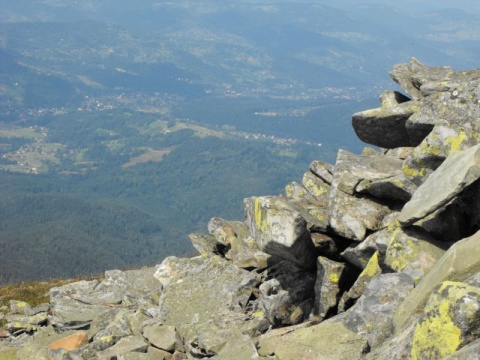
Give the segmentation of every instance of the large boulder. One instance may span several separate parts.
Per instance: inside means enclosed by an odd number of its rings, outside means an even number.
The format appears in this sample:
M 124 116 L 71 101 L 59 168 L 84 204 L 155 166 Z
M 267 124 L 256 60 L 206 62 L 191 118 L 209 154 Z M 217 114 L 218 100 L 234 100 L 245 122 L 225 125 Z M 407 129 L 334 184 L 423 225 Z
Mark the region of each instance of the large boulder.
M 306 268 L 312 268 L 315 266 L 316 254 L 311 238 L 310 233 L 307 228 L 307 222 L 298 209 L 290 202 L 286 198 L 269 196 L 270 197 L 258 197 L 248 198 L 244 200 L 244 206 L 248 224 L 251 234 L 260 247 L 260 249 L 268 254 L 294 262 Z

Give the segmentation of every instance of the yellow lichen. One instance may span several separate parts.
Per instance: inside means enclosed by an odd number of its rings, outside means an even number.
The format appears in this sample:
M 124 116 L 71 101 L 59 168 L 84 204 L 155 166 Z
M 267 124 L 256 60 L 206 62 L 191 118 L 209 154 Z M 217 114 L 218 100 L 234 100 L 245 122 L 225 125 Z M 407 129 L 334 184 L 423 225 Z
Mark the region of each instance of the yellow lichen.
M 262 317 L 266 314 L 262 311 L 260 310 L 258 311 L 257 311 L 253 313 L 252 314 L 253 317 L 256 318 Z
M 407 164 L 404 164 L 402 168 L 404 175 L 408 178 L 423 177 L 425 174 L 425 170 L 426 169 L 422 168 L 419 170 L 412 168 Z
M 374 254 L 370 259 L 362 273 L 360 274 L 359 278 L 365 278 L 363 277 L 373 278 L 376 274 L 380 272 L 380 270 L 378 258 L 378 251 L 374 253 Z
M 340 279 L 340 277 L 338 273 L 334 272 L 331 274 L 330 274 L 329 278 L 330 282 L 334 283 L 338 283 Z
M 449 146 L 450 152 L 454 152 L 463 150 L 463 142 L 468 140 L 468 137 L 463 129 L 462 128 L 457 136 L 455 136 L 449 137 L 445 139 L 445 143 Z
M 433 301 L 429 301 L 425 310 L 427 317 L 416 326 L 413 338 L 412 349 L 411 355 L 413 360 L 424 359 L 442 358 L 457 351 L 462 343 L 462 330 L 454 323 L 450 309 L 450 305 L 453 300 L 448 297 L 442 297 L 440 303 Z M 441 288 L 436 292 L 442 293 L 447 289 L 453 285 L 456 289 L 458 283 L 447 281 L 441 284 Z M 432 312 L 431 316 L 428 312 Z

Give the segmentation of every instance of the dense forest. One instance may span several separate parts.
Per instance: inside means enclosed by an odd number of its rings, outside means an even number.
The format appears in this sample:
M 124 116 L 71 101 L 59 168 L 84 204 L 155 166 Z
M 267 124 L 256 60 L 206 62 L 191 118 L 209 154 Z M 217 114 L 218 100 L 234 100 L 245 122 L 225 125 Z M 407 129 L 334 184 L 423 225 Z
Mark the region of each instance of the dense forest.
M 0 173 L 0 245 L 4 251 L 0 252 L 0 283 L 4 283 L 98 273 L 110 268 L 123 268 L 157 263 L 169 255 L 191 255 L 195 253 L 188 238 L 189 232 L 206 232 L 206 224 L 212 216 L 238 219 L 243 217 L 242 199 L 255 194 L 279 194 L 289 181 L 300 181 L 311 160 L 318 158 L 334 160 L 335 153 L 327 148 L 301 143 L 279 144 L 267 139 L 247 140 L 242 137 L 202 126 L 159 120 L 157 116 L 128 110 L 113 110 L 79 114 L 49 115 L 35 121 L 47 136 L 39 138 L 34 133 L 29 137 L 0 136 L 1 154 L 11 154 L 13 149 L 20 149 L 25 162 L 42 161 L 38 174 L 24 174 L 12 158 L 1 157 L 7 164 Z M 39 154 L 53 148 L 57 149 L 46 161 Z M 13 128 L 9 134 L 23 134 L 26 130 Z

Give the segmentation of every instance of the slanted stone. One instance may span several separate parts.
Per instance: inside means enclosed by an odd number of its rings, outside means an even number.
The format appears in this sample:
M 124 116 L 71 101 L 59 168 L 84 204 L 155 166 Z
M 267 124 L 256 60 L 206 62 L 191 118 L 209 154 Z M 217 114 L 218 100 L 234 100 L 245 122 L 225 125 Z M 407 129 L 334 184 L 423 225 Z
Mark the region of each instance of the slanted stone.
M 427 272 L 428 273 L 435 264 L 442 256 L 445 252 L 443 248 L 445 244 L 439 242 L 432 238 L 429 234 L 414 228 L 412 229 L 409 228 L 405 229 L 397 228 L 391 235 L 384 257 L 383 264 L 391 270 L 397 272 L 402 272 L 411 276 L 417 285 Z
M 144 337 L 148 340 L 150 344 L 154 345 L 156 347 L 172 353 L 176 350 L 180 350 L 183 349 L 182 342 L 179 335 L 176 330 L 174 326 L 166 326 L 160 323 L 156 323 L 145 327 L 143 333 Z
M 47 347 L 51 350 L 61 349 L 69 351 L 75 350 L 87 344 L 89 340 L 88 332 L 81 331 L 70 335 L 63 338 L 55 341 Z
M 393 70 L 390 73 L 391 78 L 411 96 L 415 99 L 419 99 L 431 93 L 432 83 L 440 83 L 443 81 L 448 81 L 454 74 L 452 67 L 428 67 L 421 63 L 417 59 L 412 58 L 409 64 L 401 64 L 395 65 Z M 422 93 L 422 85 L 423 87 L 424 93 Z
M 321 319 L 325 319 L 336 314 L 339 301 L 344 290 L 346 273 L 346 265 L 320 256 L 317 261 L 317 277 L 315 283 L 315 300 L 313 314 L 320 317 Z
M 333 180 L 334 166 L 328 163 L 316 160 L 310 164 L 310 171 L 315 175 L 321 179 L 326 183 L 330 185 L 332 185 L 331 184 Z
M 247 217 L 247 222 L 252 236 L 259 245 L 261 250 L 268 254 L 292 261 L 307 268 L 311 268 L 315 266 L 315 251 L 307 227 L 307 223 L 305 219 L 301 214 L 290 202 L 283 198 L 269 196 L 271 197 L 255 197 L 244 199 L 244 206 Z
M 177 331 L 187 345 L 196 338 L 200 328 L 207 322 L 214 322 L 225 329 L 229 328 L 248 329 L 254 332 L 262 325 L 262 318 L 256 318 L 250 315 L 258 310 L 250 301 L 260 280 L 254 273 L 247 271 L 220 257 L 216 256 L 205 260 L 196 258 L 192 259 L 169 258 L 167 261 L 169 269 L 175 269 L 170 272 L 171 276 L 168 280 L 164 279 L 167 272 L 164 265 L 161 277 L 164 288 L 159 303 L 158 319 L 166 326 L 175 326 Z M 182 267 L 182 272 L 174 270 Z
M 312 204 L 316 201 L 315 200 L 313 196 L 302 184 L 298 184 L 297 182 L 292 182 L 285 187 L 285 195 L 289 200 L 298 201 L 304 201 L 308 203 Z
M 435 264 L 411 293 L 402 303 L 396 311 L 394 315 L 395 328 L 398 330 L 402 329 L 409 321 L 411 317 L 416 318 L 424 307 L 432 291 L 443 282 L 448 280 L 461 282 L 470 277 L 474 274 L 480 272 L 480 264 L 478 260 L 478 250 L 480 247 L 480 231 L 474 235 L 458 242 L 451 246 L 448 250 Z
M 330 190 L 330 185 L 317 176 L 310 172 L 306 172 L 303 177 L 302 184 L 312 196 L 315 200 L 315 204 L 321 206 L 326 206 L 328 202 L 328 197 Z
M 345 327 L 342 323 L 326 321 L 319 324 L 289 332 L 278 336 L 270 336 L 266 335 L 258 338 L 258 352 L 260 356 L 270 357 L 280 360 L 298 359 L 307 360 L 330 359 L 334 360 L 347 359 L 361 359 L 368 346 L 366 337 L 355 333 Z M 338 347 L 336 344 L 342 344 Z
M 139 336 L 130 336 L 121 339 L 114 345 L 107 349 L 103 351 L 97 353 L 97 360 L 111 360 L 112 358 L 124 355 L 130 352 L 139 352 L 144 353 L 148 350 L 148 345 L 145 341 L 143 337 Z
M 382 274 L 373 278 L 366 287 L 361 296 L 353 307 L 348 310 L 343 322 L 345 326 L 356 333 L 367 336 L 369 344 L 372 349 L 377 347 L 392 334 L 394 329 L 392 316 L 393 310 L 397 308 L 403 299 L 412 291 L 414 286 L 413 280 L 408 274 Z
M 328 212 L 329 224 L 333 231 L 339 235 L 357 241 L 362 241 L 366 236 L 368 230 L 377 230 L 381 227 L 382 219 L 392 211 L 380 201 L 366 195 L 356 194 L 356 187 L 361 181 L 367 179 L 371 180 L 387 178 L 399 172 L 400 165 L 400 161 L 392 161 L 383 157 L 377 156 L 357 156 L 341 149 L 338 153 L 334 176 L 331 188 L 329 201 Z
M 212 359 L 221 360 L 225 359 L 232 360 L 243 360 L 248 359 L 254 360 L 259 358 L 255 345 L 253 341 L 249 336 L 240 334 L 236 334 L 232 335 L 220 350 L 216 356 L 212 357 Z
M 379 264 L 379 252 L 377 251 L 370 259 L 363 271 L 362 271 L 353 285 L 349 290 L 350 291 L 344 293 L 341 298 L 339 303 L 338 308 L 339 313 L 346 311 L 348 309 L 360 298 L 369 282 L 375 277 L 380 274 L 382 271 Z
M 352 125 L 358 137 L 363 141 L 369 144 L 385 148 L 390 148 L 415 146 L 419 143 L 413 143 L 406 128 L 406 123 L 409 117 L 418 110 L 418 105 L 417 101 L 407 101 L 406 98 L 395 92 L 387 92 L 382 95 L 383 98 L 388 98 L 388 102 L 383 99 L 381 108 L 363 111 L 354 114 L 352 118 Z
M 477 360 L 479 359 L 480 349 L 480 339 L 478 339 L 466 345 L 456 352 L 445 357 L 444 360 Z
M 356 246 L 346 248 L 341 254 L 342 258 L 349 263 L 362 270 L 366 267 L 371 258 L 375 253 L 378 250 L 377 241 L 381 241 L 387 244 L 392 234 L 391 230 L 385 228 L 374 233 L 366 238 L 366 239 Z
M 404 202 L 406 202 L 410 200 L 417 187 L 414 183 L 407 179 L 402 173 L 388 178 L 377 180 L 363 180 L 357 185 L 356 190 L 359 193 L 367 193 L 377 198 L 384 199 L 398 200 Z
M 215 237 L 211 235 L 208 235 L 196 233 L 190 233 L 189 237 L 195 249 L 199 252 L 202 257 L 209 257 L 221 254 L 222 253 Z
M 427 302 L 423 313 L 416 326 L 413 338 L 413 343 L 411 355 L 413 359 L 436 358 L 443 358 L 454 353 L 464 345 L 479 338 L 480 334 L 480 325 L 478 320 L 478 316 L 480 309 L 480 289 L 463 283 L 450 281 L 445 281 L 431 294 Z
M 399 216 L 400 223 L 405 226 L 410 225 L 434 212 L 444 206 L 471 184 L 480 177 L 480 144 L 465 151 L 459 151 L 450 155 L 445 161 L 418 189 L 410 201 L 403 208 Z
M 316 277 L 314 272 L 310 272 L 292 262 L 286 261 L 282 261 L 267 270 L 269 279 L 260 285 L 260 304 L 267 318 L 272 325 L 288 325 L 300 323 L 307 318 L 312 308 L 314 299 L 314 286 Z

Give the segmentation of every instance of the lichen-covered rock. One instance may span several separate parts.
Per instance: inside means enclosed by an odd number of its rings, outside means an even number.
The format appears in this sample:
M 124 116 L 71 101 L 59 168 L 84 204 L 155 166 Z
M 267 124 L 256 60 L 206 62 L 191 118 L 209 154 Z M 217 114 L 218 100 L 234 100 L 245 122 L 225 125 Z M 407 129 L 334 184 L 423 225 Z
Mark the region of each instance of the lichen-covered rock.
M 120 339 L 116 344 L 105 350 L 97 353 L 96 358 L 99 360 L 110 360 L 113 358 L 121 356 L 131 352 L 147 352 L 148 345 L 143 337 L 137 336 L 131 336 Z
M 158 348 L 172 353 L 176 350 L 183 350 L 183 346 L 182 341 L 174 326 L 167 326 L 160 323 L 153 323 L 155 324 L 148 325 L 144 327 L 143 332 L 144 337 L 148 340 L 148 342 Z
M 458 242 L 451 246 L 448 250 L 435 264 L 411 293 L 402 303 L 396 311 L 394 315 L 395 328 L 398 330 L 402 329 L 412 318 L 416 318 L 418 314 L 424 307 L 432 291 L 443 282 L 448 280 L 461 282 L 475 274 L 480 272 L 480 263 L 478 260 L 478 250 L 480 247 L 480 231 L 474 235 Z
M 399 220 L 402 225 L 410 225 L 419 220 L 425 217 L 444 206 L 471 184 L 475 181 L 480 178 L 480 145 L 477 145 L 465 151 L 458 151 L 450 155 L 441 166 L 437 168 L 433 174 L 419 187 L 410 201 L 406 203 L 399 216 Z
M 480 312 L 480 289 L 459 282 L 445 281 L 431 294 L 427 302 L 423 313 L 416 326 L 413 338 L 412 355 L 412 360 L 425 359 L 442 358 L 455 352 L 464 345 L 480 337 L 480 324 L 479 320 Z
M 313 197 L 316 205 L 322 206 L 326 206 L 328 203 L 329 194 L 330 190 L 330 185 L 317 176 L 310 172 L 306 172 L 303 177 L 302 184 L 305 188 Z
M 298 201 L 304 201 L 308 203 L 312 204 L 316 201 L 315 200 L 313 196 L 303 185 L 296 182 L 292 182 L 285 187 L 285 195 L 289 200 Z
M 288 260 L 296 263 L 307 268 L 315 267 L 316 255 L 309 231 L 307 229 L 307 222 L 295 206 L 285 199 L 280 197 L 253 197 L 244 200 L 245 212 L 247 216 L 247 222 L 251 234 L 260 247 L 260 249 L 268 254 Z
M 320 161 L 318 160 L 314 160 L 310 165 L 310 171 L 325 182 L 326 183 L 330 185 L 332 185 L 331 184 L 333 180 L 334 166 L 325 162 Z
M 259 310 L 253 301 L 256 288 L 260 281 L 258 276 L 235 265 L 231 262 L 217 256 L 205 260 L 193 259 L 178 259 L 170 258 L 168 261 L 170 269 L 180 267 L 184 268 L 182 273 L 172 271 L 172 278 L 164 282 L 164 288 L 159 303 L 158 319 L 166 326 L 174 326 L 186 344 L 192 343 L 202 332 L 202 327 L 211 322 L 220 328 L 227 329 L 236 329 L 243 333 L 255 334 L 264 325 L 262 316 L 256 317 L 252 315 Z M 163 279 L 167 271 L 163 271 Z M 178 261 L 177 265 L 173 264 Z
M 317 277 L 315 283 L 315 301 L 313 314 L 320 317 L 321 319 L 325 319 L 336 314 L 339 301 L 347 283 L 347 269 L 345 264 L 327 259 L 327 258 L 320 256 L 317 261 Z
M 361 241 L 367 236 L 367 230 L 378 230 L 384 217 L 392 210 L 380 201 L 366 195 L 356 194 L 356 186 L 363 180 L 368 179 L 372 180 L 386 178 L 392 176 L 392 173 L 398 173 L 400 164 L 398 163 L 387 161 L 383 158 L 378 156 L 358 156 L 342 150 L 338 153 L 333 181 L 331 187 L 328 211 L 329 224 L 334 232 L 344 237 L 357 241 Z
M 353 305 L 356 301 L 362 295 L 364 290 L 370 281 L 376 276 L 382 273 L 379 263 L 379 254 L 377 250 L 367 264 L 364 269 L 360 274 L 355 282 L 351 288 L 346 292 L 342 296 L 339 303 L 338 310 L 340 313 L 345 311 Z
M 479 360 L 480 358 L 480 340 L 476 340 L 466 345 L 459 350 L 452 354 L 445 357 L 444 360 Z
M 341 255 L 344 260 L 362 270 L 366 267 L 371 258 L 375 253 L 378 249 L 377 243 L 383 243 L 388 244 L 389 239 L 391 238 L 392 232 L 389 228 L 384 228 L 374 233 L 369 236 L 363 241 L 355 246 L 349 247 L 344 250 Z
M 426 233 L 412 228 L 403 229 L 398 227 L 391 235 L 386 251 L 384 255 L 383 264 L 391 270 L 395 272 L 402 272 L 411 276 L 414 280 L 416 284 L 427 274 L 437 261 L 445 252 L 443 243 L 438 242 Z
M 208 235 L 196 233 L 190 233 L 189 237 L 194 247 L 199 253 L 204 258 L 222 254 L 222 247 L 219 246 L 215 237 L 211 235 Z
M 269 279 L 260 285 L 260 304 L 267 318 L 272 325 L 290 325 L 297 324 L 305 320 L 309 315 L 313 306 L 314 296 L 314 286 L 316 277 L 314 272 L 308 271 L 301 267 L 293 263 L 286 261 L 282 261 L 267 270 Z
M 361 296 L 353 307 L 348 310 L 343 322 L 346 327 L 355 332 L 367 336 L 369 344 L 372 349 L 377 347 L 392 334 L 394 329 L 393 325 L 392 316 L 393 311 L 413 289 L 414 285 L 413 280 L 408 274 L 381 274 L 373 278 L 366 287 Z

